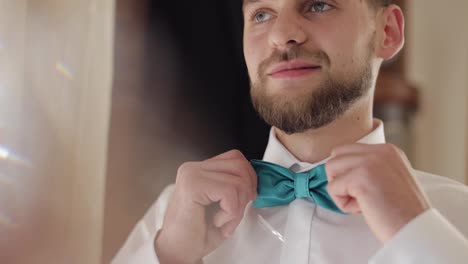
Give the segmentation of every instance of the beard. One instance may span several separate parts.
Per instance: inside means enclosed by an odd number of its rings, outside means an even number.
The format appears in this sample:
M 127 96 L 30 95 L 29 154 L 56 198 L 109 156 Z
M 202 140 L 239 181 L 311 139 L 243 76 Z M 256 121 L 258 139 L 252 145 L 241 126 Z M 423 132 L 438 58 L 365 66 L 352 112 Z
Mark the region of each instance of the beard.
M 367 57 L 363 64 L 344 76 L 334 76 L 328 71 L 325 77 L 318 85 L 316 84 L 305 92 L 292 96 L 281 94 L 268 94 L 266 69 L 275 63 L 292 60 L 298 58 L 305 59 L 322 65 L 321 71 L 324 65 L 330 65 L 330 60 L 327 54 L 321 51 L 313 53 L 309 53 L 301 49 L 296 46 L 284 53 L 275 52 L 272 56 L 260 64 L 258 81 L 252 82 L 250 91 L 252 103 L 255 109 L 263 120 L 270 125 L 276 127 L 288 134 L 300 133 L 310 129 L 318 129 L 330 123 L 339 118 L 357 101 L 368 93 L 371 87 L 373 78 L 371 63 L 372 49 L 370 49 Z

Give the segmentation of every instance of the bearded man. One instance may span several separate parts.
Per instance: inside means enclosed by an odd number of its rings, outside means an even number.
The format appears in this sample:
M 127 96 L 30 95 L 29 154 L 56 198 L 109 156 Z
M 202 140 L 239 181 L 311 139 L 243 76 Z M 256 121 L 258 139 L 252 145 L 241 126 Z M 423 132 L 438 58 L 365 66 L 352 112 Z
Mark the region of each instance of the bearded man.
M 389 264 L 468 263 L 468 188 L 450 180 L 413 169 L 403 152 L 393 145 L 385 143 L 382 121 L 372 118 L 373 98 L 377 76 L 382 63 L 396 55 L 404 45 L 404 17 L 400 8 L 387 0 L 244 0 L 244 54 L 251 82 L 251 98 L 256 111 L 272 127 L 263 160 L 248 161 L 239 150 L 232 150 L 204 161 L 184 163 L 178 170 L 175 184 L 166 189 L 135 228 L 113 263 L 209 264 L 232 263 L 308 264 L 313 263 L 342 264 Z

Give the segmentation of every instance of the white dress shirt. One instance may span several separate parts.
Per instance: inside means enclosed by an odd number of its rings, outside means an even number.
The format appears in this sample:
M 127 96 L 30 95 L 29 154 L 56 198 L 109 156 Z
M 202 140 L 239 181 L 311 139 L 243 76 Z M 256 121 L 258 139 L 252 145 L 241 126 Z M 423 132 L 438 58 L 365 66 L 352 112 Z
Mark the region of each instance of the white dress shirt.
M 213 252 L 204 258 L 204 264 L 262 263 L 277 264 L 367 264 L 459 264 L 468 264 L 468 187 L 450 179 L 414 170 L 414 175 L 431 203 L 433 208 L 418 216 L 405 226 L 388 242 L 382 245 L 367 226 L 362 215 L 344 215 L 319 207 L 310 199 L 297 199 L 288 205 L 256 209 L 251 203 L 247 206 L 244 218 L 232 236 Z M 144 217 L 136 226 L 124 245 L 113 260 L 113 264 L 129 263 L 142 264 L 159 264 L 153 244 L 157 231 L 161 228 L 165 211 L 175 186 L 171 185 L 165 189 Z M 277 139 L 272 128 L 264 157 L 265 161 L 272 162 L 297 172 L 306 171 L 326 162 L 326 160 L 313 164 L 301 162 L 290 153 Z M 357 142 L 369 144 L 385 143 L 383 124 L 379 122 L 376 129 Z

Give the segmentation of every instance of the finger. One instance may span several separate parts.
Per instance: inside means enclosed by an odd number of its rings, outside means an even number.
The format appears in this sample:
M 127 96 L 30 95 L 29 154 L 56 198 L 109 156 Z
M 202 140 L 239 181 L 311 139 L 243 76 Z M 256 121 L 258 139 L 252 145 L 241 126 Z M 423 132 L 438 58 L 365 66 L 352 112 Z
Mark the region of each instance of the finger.
M 329 182 L 327 186 L 327 189 L 330 196 L 335 200 L 337 204 L 344 205 L 347 201 L 348 203 L 348 197 L 353 197 L 353 196 L 350 192 L 349 185 L 350 187 L 350 183 L 353 179 L 352 175 L 347 174 L 343 176 L 335 178 L 334 180 Z
M 252 193 L 249 181 L 241 178 L 241 177 L 228 173 L 216 171 L 202 171 L 203 178 L 212 181 L 219 182 L 219 183 L 234 187 L 237 193 L 237 196 L 239 200 L 239 210 L 245 208 L 248 202 L 252 201 Z
M 219 160 L 238 159 L 245 160 L 248 164 L 247 169 L 248 167 L 249 176 L 251 177 L 252 187 L 253 198 L 251 199 L 255 199 L 257 195 L 257 186 L 258 178 L 255 171 L 251 165 L 244 156 L 241 151 L 234 149 L 214 157 L 208 160 Z
M 243 207 L 239 212 L 238 216 L 232 217 L 222 210 L 218 210 L 214 216 L 213 219 L 213 223 L 216 227 L 220 228 L 228 223 L 233 221 L 236 219 L 240 220 L 243 219 L 245 211 L 245 207 Z
M 210 217 L 211 222 L 215 227 L 220 228 L 227 223 L 238 217 L 243 214 L 243 210 L 244 210 L 248 202 L 248 195 L 244 193 L 240 193 L 239 189 L 235 189 L 238 193 L 238 206 L 236 207 L 239 209 L 235 212 L 230 212 L 224 209 L 221 205 L 222 200 L 217 204 L 210 207 L 210 213 L 208 213 L 208 217 Z M 236 199 L 233 197 L 229 197 L 228 199 Z M 229 184 L 233 186 L 235 184 Z M 231 200 L 227 202 L 232 202 Z
M 207 239 L 205 240 L 207 244 L 206 245 L 206 249 L 204 253 L 205 256 L 217 248 L 226 237 L 222 234 L 222 232 L 220 228 L 212 227 L 208 227 L 207 232 Z
M 356 199 L 354 198 L 349 197 L 348 201 L 343 205 L 343 209 L 341 209 L 345 212 L 353 214 L 361 214 L 361 210 L 359 205 Z
M 361 210 L 359 205 L 356 199 L 348 195 L 344 196 L 330 195 L 333 201 L 340 210 L 346 213 L 355 214 L 360 214 Z
M 218 196 L 214 197 L 211 197 L 212 201 L 219 202 L 219 209 L 214 215 L 211 220 L 214 226 L 220 227 L 233 220 L 237 218 L 242 218 L 246 206 L 250 200 L 250 194 L 249 189 L 245 187 L 245 183 L 239 177 L 228 174 L 217 172 L 213 172 L 209 171 L 207 172 L 203 172 L 203 179 L 211 184 L 211 188 L 217 188 L 217 190 L 221 190 L 224 188 L 232 189 L 236 191 L 236 196 L 232 195 L 223 197 L 218 201 Z M 232 203 L 237 203 L 237 206 L 231 206 Z M 237 211 L 233 209 L 237 207 Z M 228 186 L 226 187 L 220 187 L 222 186 Z M 223 193 L 217 195 L 223 195 Z
M 216 156 L 209 159 L 206 160 L 221 160 L 232 159 L 241 158 L 245 158 L 243 154 L 238 150 L 235 149 L 233 150 L 228 151 Z
M 339 177 L 348 173 L 352 170 L 362 165 L 366 162 L 367 154 L 363 155 L 363 154 L 346 154 L 338 156 L 329 159 L 325 165 L 325 169 L 328 181 L 330 182 L 334 181 L 338 177 Z
M 332 198 L 335 203 L 338 207 L 341 210 L 346 213 L 356 214 L 361 212 L 361 210 L 358 203 L 356 199 L 350 196 L 332 196 Z
M 231 183 L 226 181 L 216 180 L 211 179 L 205 173 L 204 177 L 200 177 L 198 185 L 199 187 L 195 188 L 203 188 L 199 192 L 201 197 L 199 203 L 204 206 L 207 206 L 217 202 L 219 202 L 220 208 L 233 218 L 238 215 L 241 200 L 239 190 L 235 183 Z M 232 176 L 229 178 L 233 178 Z
M 215 204 L 213 204 L 207 207 L 206 208 L 206 212 L 205 212 L 207 219 L 207 223 L 211 224 L 212 226 L 217 228 L 217 229 L 221 227 L 228 222 L 234 219 L 235 217 L 220 208 L 219 203 Z
M 229 237 L 233 234 L 235 230 L 238 226 L 239 225 L 242 218 L 237 218 L 227 223 L 221 227 L 221 232 L 224 236 L 224 237 L 228 238 Z
M 218 212 L 214 215 L 213 220 L 213 225 L 218 228 L 220 228 L 227 223 L 233 220 L 237 216 L 233 216 L 229 214 L 222 210 L 218 210 Z
M 361 168 L 362 167 L 357 167 L 340 176 L 336 178 L 332 181 L 328 183 L 327 188 L 330 196 L 336 196 L 338 197 L 349 196 L 356 199 L 359 203 L 360 200 L 366 199 L 367 196 L 375 195 L 375 184 L 372 177 L 370 177 L 366 170 Z
M 239 159 L 221 160 L 212 160 L 205 162 L 203 162 L 202 167 L 204 170 L 220 172 L 231 174 L 240 177 L 247 182 L 248 187 L 250 192 L 251 199 L 253 200 L 256 195 L 257 181 L 257 177 L 255 172 L 253 168 L 249 162 L 244 158 L 237 158 Z
M 258 194 L 257 190 L 258 182 L 258 176 L 255 171 L 253 167 L 249 161 L 248 166 L 248 168 L 250 176 L 252 180 L 252 189 L 253 195 L 252 200 L 255 200 Z

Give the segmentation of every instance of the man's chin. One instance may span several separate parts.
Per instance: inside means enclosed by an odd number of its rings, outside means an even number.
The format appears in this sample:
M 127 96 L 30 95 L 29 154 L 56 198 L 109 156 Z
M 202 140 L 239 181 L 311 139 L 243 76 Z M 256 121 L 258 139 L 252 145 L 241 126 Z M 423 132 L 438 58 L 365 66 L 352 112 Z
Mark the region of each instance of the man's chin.
M 309 91 L 311 90 L 309 89 L 298 87 L 292 87 L 294 88 L 284 89 L 273 89 L 268 93 L 268 97 L 273 101 L 276 106 L 282 106 L 292 104 L 296 104 L 300 102 L 308 101 L 312 96 L 313 98 L 313 92 Z
M 304 80 L 300 81 L 294 80 L 269 80 L 264 87 L 266 90 L 267 94 L 279 94 L 283 95 L 285 94 L 296 93 L 309 94 L 314 91 L 318 89 L 319 87 L 323 85 L 322 82 L 317 82 L 313 80 Z
M 329 125 L 339 118 L 338 116 L 332 118 L 324 119 L 318 119 L 317 117 L 315 122 L 311 122 L 305 123 L 297 121 L 301 119 L 296 116 L 292 116 L 286 117 L 284 117 L 291 121 L 286 121 L 285 123 L 276 123 L 270 122 L 272 123 L 266 122 L 280 132 L 288 135 L 299 134 L 313 131 L 321 129 Z M 296 120 L 296 122 L 291 122 L 292 120 Z

